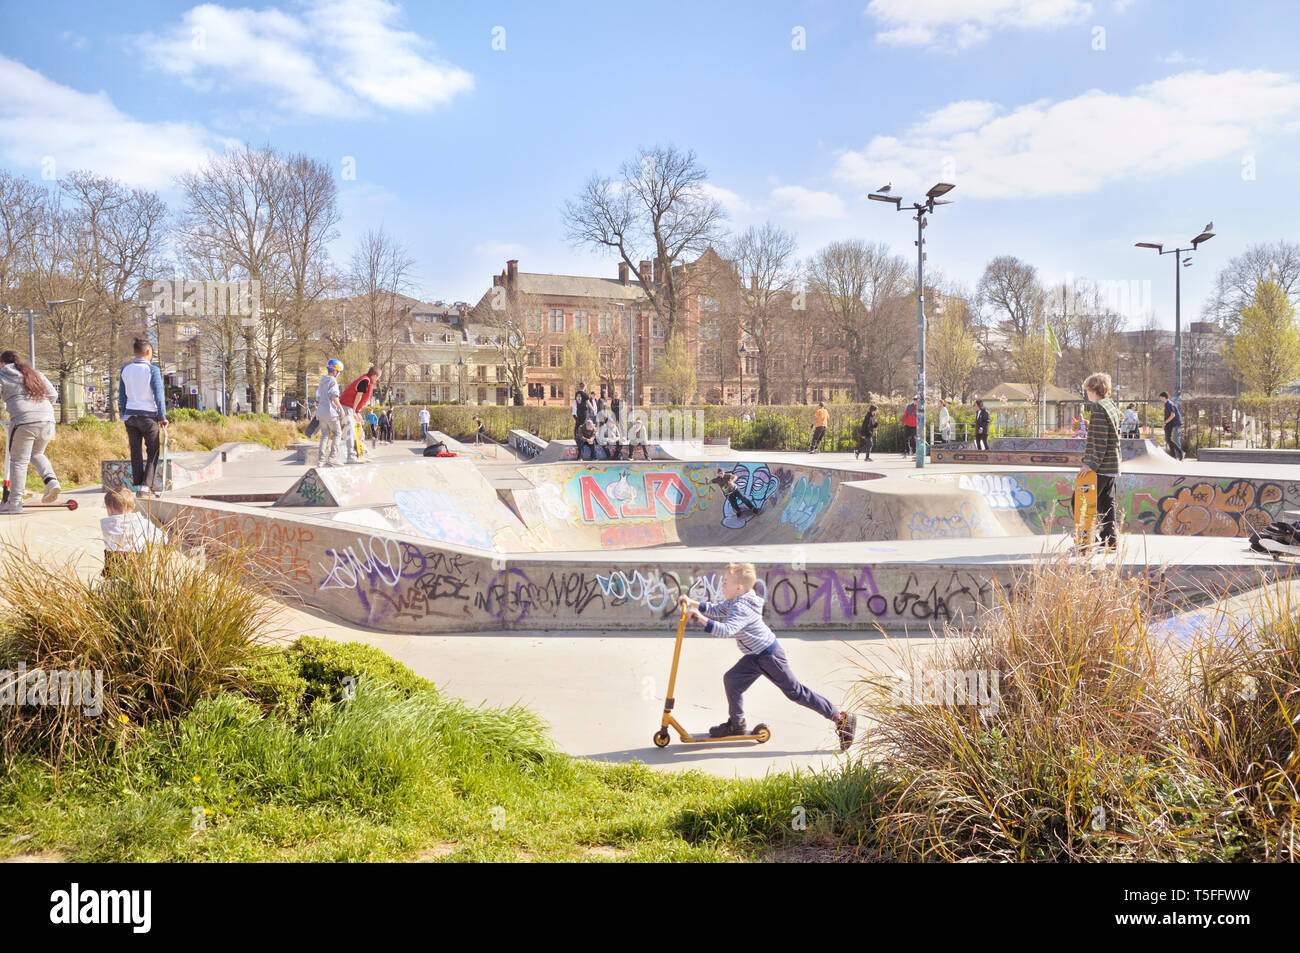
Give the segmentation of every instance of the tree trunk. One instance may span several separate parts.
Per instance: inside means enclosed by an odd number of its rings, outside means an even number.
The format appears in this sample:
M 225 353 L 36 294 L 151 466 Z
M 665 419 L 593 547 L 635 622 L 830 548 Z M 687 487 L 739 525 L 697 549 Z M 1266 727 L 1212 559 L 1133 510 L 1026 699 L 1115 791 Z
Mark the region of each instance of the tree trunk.
M 60 423 L 65 424 L 69 424 L 68 413 L 68 393 L 69 373 L 60 368 L 58 389 L 60 396 Z

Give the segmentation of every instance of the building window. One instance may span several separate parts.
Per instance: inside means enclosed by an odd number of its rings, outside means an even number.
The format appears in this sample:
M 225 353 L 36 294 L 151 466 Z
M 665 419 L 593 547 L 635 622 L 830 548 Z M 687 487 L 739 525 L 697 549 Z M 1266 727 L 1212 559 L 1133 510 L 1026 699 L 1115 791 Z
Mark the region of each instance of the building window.
M 506 388 L 496 388 L 496 403 L 499 405 L 506 405 L 509 401 L 508 393 Z
M 598 329 L 600 334 L 608 334 L 612 333 L 613 320 L 611 313 L 601 311 L 598 315 Z
M 614 348 L 606 346 L 599 349 L 599 362 L 602 367 L 608 367 L 613 363 L 614 357 Z
M 562 384 L 552 383 L 550 386 L 550 397 L 553 399 L 564 399 L 564 389 Z
M 720 310 L 720 306 L 718 300 L 712 296 L 702 295 L 699 298 L 699 306 L 701 311 L 716 311 Z
M 565 329 L 564 324 L 564 313 L 562 309 L 551 309 L 549 312 L 550 322 L 549 326 L 551 332 L 558 333 L 563 333 Z
M 527 365 L 531 367 L 541 367 L 541 361 L 540 346 L 529 346 L 527 349 Z
M 501 382 L 506 380 L 506 368 L 501 365 L 497 365 L 495 368 L 496 381 Z
M 549 366 L 552 368 L 558 368 L 562 367 L 563 361 L 563 346 L 549 346 Z
M 542 315 L 540 309 L 528 309 L 525 314 L 525 326 L 527 331 L 540 332 L 543 328 Z
M 484 381 L 487 379 L 486 375 L 487 369 L 486 365 L 478 365 L 476 368 L 476 379 L 479 381 Z
M 579 310 L 574 312 L 574 330 L 581 333 L 590 334 L 590 324 L 588 312 Z
M 425 364 L 420 365 L 421 377 L 422 380 L 427 381 L 432 379 L 431 370 L 431 365 Z
M 665 336 L 664 330 L 662 325 L 658 318 L 653 318 L 651 324 L 651 329 L 652 337 L 658 339 L 663 339 Z
M 450 380 L 450 365 L 442 364 L 439 367 L 439 380 L 446 382 Z

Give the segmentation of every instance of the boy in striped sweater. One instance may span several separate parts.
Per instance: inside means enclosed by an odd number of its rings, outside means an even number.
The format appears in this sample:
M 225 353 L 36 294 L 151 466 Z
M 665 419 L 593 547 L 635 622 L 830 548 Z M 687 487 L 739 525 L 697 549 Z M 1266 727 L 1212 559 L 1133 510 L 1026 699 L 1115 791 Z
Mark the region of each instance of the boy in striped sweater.
M 1097 525 L 1099 539 L 1104 546 L 1113 549 L 1117 545 L 1115 485 L 1120 471 L 1120 455 L 1119 436 L 1121 424 L 1119 411 L 1111 398 L 1112 382 L 1109 374 L 1095 373 L 1084 382 L 1086 398 L 1093 404 L 1087 428 L 1087 439 L 1079 475 L 1092 471 L 1097 475 Z
M 855 715 L 836 708 L 829 700 L 800 683 L 790 668 L 786 654 L 774 634 L 761 618 L 765 600 L 752 591 L 757 579 L 753 563 L 732 563 L 727 566 L 721 584 L 724 602 L 704 603 L 682 596 L 680 603 L 709 635 L 734 639 L 744 655 L 723 677 L 729 708 L 729 720 L 710 729 L 711 738 L 747 733 L 742 695 L 760 675 L 768 678 L 791 700 L 820 714 L 834 723 L 841 750 L 846 750 L 854 740 L 857 720 Z

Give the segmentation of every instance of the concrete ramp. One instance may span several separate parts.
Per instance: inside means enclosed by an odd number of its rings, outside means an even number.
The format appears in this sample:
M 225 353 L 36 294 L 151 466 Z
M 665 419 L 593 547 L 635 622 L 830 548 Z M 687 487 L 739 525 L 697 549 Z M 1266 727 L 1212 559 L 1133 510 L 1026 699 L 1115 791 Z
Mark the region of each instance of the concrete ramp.
M 472 461 L 460 458 L 422 458 L 416 460 L 308 470 L 273 506 L 278 507 L 331 507 L 339 510 L 328 517 L 337 522 L 416 535 L 429 539 L 495 552 L 527 552 L 539 548 L 531 533 L 506 506 Z

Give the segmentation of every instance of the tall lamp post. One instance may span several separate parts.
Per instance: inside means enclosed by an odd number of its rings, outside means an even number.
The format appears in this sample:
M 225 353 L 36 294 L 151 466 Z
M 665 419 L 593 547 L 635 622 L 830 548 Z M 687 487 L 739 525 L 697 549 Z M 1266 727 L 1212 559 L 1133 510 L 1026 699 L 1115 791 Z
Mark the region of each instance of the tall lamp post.
M 1192 239 L 1190 247 L 1182 248 L 1165 249 L 1162 243 L 1138 242 L 1135 247 L 1156 249 L 1159 255 L 1174 254 L 1175 274 L 1175 385 L 1174 402 L 1180 404 L 1182 397 L 1182 350 L 1180 297 L 1181 291 L 1181 268 L 1191 265 L 1191 254 L 1197 250 L 1199 245 L 1214 237 L 1212 220 L 1198 236 Z M 1188 257 L 1182 258 L 1185 253 Z
M 739 348 L 738 353 L 739 389 L 738 404 L 743 407 L 744 403 L 744 394 L 743 383 L 744 363 L 747 350 L 746 346 L 742 343 Z
M 933 213 L 936 206 L 951 203 L 941 197 L 953 189 L 955 185 L 941 182 L 930 188 L 926 194 L 926 201 L 913 203 L 907 207 L 915 213 L 913 218 L 917 223 L 917 326 L 918 348 L 917 409 L 917 468 L 924 468 L 926 463 L 925 429 L 926 425 L 925 410 L 926 388 L 925 353 L 926 325 L 924 306 L 924 294 L 923 271 L 925 258 L 923 231 L 927 226 L 927 215 Z M 896 211 L 902 211 L 902 197 L 887 194 L 891 188 L 890 184 L 867 196 L 873 200 L 895 204 Z

